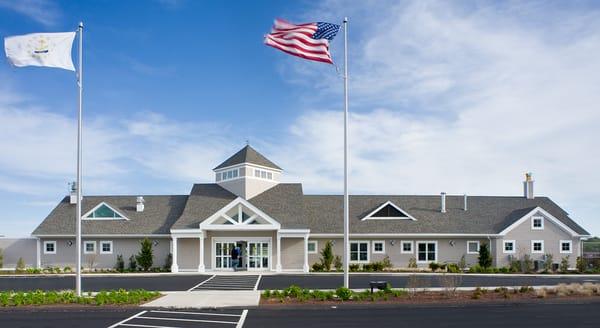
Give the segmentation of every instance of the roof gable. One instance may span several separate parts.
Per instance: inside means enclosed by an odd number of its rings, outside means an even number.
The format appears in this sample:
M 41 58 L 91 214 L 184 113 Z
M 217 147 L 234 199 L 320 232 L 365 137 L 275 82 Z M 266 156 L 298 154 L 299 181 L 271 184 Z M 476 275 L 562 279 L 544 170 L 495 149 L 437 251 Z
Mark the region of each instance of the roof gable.
M 224 168 L 240 164 L 247 163 L 253 164 L 261 166 L 278 170 L 282 170 L 281 168 L 261 154 L 249 145 L 247 145 L 236 153 L 213 169 L 218 170 Z
M 238 197 L 205 220 L 199 225 L 200 229 L 205 230 L 275 230 L 281 227 L 280 223 L 246 200 L 240 197 Z
M 92 209 L 83 215 L 82 216 L 82 220 L 130 220 L 126 216 L 105 202 L 103 201 Z
M 371 220 L 375 219 L 392 220 L 417 220 L 405 211 L 390 201 L 387 201 L 379 206 L 371 212 L 362 218 L 361 220 Z

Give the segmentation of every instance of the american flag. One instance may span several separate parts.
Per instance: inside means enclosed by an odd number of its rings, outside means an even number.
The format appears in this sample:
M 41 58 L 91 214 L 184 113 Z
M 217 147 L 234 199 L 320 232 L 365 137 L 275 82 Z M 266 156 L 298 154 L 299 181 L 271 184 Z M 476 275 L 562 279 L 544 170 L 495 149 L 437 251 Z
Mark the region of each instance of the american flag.
M 310 60 L 323 62 L 333 64 L 329 49 L 329 43 L 336 35 L 340 29 L 339 25 L 323 22 L 319 22 L 300 24 L 296 25 L 281 19 L 276 19 L 270 34 L 265 35 L 265 44 L 292 55 Z

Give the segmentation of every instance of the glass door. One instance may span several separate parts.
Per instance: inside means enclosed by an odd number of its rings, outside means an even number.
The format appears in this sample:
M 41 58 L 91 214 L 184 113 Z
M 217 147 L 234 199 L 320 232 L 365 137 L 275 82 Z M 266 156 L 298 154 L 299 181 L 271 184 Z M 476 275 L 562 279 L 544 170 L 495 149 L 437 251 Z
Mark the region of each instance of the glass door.
M 231 252 L 234 248 L 236 244 L 233 242 L 215 242 L 215 269 L 224 269 L 231 268 Z
M 269 269 L 269 243 L 265 242 L 248 242 L 248 268 L 255 269 Z

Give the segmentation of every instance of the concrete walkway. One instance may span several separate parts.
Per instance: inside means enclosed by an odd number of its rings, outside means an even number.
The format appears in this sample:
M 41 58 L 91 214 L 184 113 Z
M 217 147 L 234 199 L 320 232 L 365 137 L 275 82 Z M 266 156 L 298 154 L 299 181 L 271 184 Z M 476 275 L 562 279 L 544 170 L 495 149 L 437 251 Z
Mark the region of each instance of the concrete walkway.
M 238 290 L 234 291 L 212 290 L 202 290 L 200 291 L 170 292 L 158 299 L 142 305 L 142 307 L 154 307 L 177 308 L 211 308 L 234 307 L 243 307 L 258 306 L 260 298 L 260 292 L 253 290 Z

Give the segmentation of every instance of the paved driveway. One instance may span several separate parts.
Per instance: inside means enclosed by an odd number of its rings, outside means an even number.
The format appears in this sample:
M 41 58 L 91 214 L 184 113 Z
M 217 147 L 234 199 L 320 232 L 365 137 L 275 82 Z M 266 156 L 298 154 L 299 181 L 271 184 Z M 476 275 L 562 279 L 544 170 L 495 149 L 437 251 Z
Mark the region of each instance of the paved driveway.
M 141 288 L 149 290 L 166 291 L 186 291 L 198 286 L 204 281 L 212 277 L 212 275 L 160 275 L 156 276 L 84 276 L 82 282 L 84 291 L 97 291 L 123 288 L 128 289 L 134 289 Z M 497 276 L 462 275 L 461 287 L 510 286 L 525 286 L 555 285 L 560 283 L 583 282 L 593 282 L 600 283 L 600 276 L 588 277 L 575 275 L 564 277 L 550 276 Z M 282 289 L 294 284 L 307 288 L 333 289 L 342 285 L 343 280 L 342 275 L 292 274 L 269 275 L 261 275 L 258 289 Z M 0 277 L 0 290 L 55 290 L 74 289 L 75 276 L 49 277 Z M 371 280 L 384 280 L 390 282 L 394 288 L 405 288 L 409 277 L 405 275 L 374 274 L 370 275 L 360 274 L 353 274 L 350 280 L 352 288 L 366 288 Z M 440 287 L 440 275 L 419 275 L 420 287 Z

